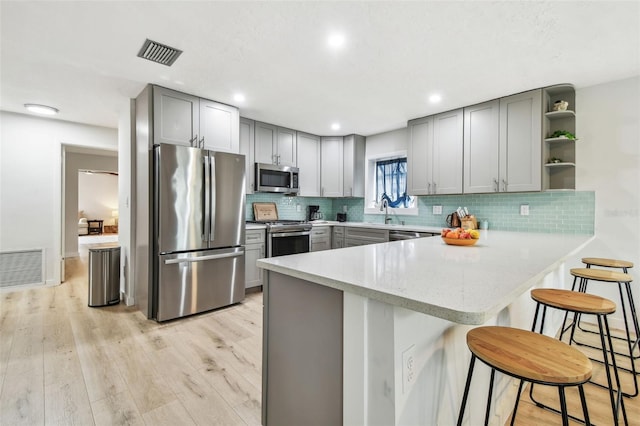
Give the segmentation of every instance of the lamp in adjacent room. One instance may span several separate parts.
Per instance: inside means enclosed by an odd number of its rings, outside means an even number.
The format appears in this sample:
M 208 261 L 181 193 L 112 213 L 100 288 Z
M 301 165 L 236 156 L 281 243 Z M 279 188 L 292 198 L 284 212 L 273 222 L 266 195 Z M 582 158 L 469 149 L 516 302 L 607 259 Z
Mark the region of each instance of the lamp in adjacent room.
M 112 210 L 111 216 L 115 219 L 114 220 L 115 226 L 118 226 L 118 210 Z

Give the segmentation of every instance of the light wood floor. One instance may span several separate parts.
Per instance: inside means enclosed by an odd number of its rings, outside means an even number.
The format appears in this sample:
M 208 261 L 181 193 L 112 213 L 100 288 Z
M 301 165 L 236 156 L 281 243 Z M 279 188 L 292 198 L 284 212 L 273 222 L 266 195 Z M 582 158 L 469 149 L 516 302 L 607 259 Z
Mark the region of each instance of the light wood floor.
M 260 425 L 262 310 L 262 293 L 251 293 L 243 303 L 213 312 L 163 324 L 147 320 L 134 308 L 128 308 L 122 304 L 113 307 L 87 308 L 86 248 L 79 258 L 68 260 L 67 267 L 69 279 L 60 286 L 0 294 L 0 425 L 78 424 L 83 425 Z M 586 385 L 591 421 L 599 425 L 612 425 L 608 392 L 592 385 Z M 536 408 L 524 393 L 515 424 L 534 425 L 561 424 L 558 415 Z M 630 425 L 640 425 L 640 399 L 625 400 Z M 557 406 L 556 388 L 535 387 L 542 402 Z M 570 413 L 581 414 L 577 392 L 568 392 Z M 604 381 L 603 368 L 594 362 L 597 377 Z M 472 396 L 485 399 L 486 395 Z
M 111 307 L 89 308 L 87 304 L 86 253 L 81 253 L 82 258 L 68 261 L 67 268 L 71 279 L 59 286 L 0 294 L 0 425 L 78 424 L 83 425 L 260 425 L 261 378 L 262 293 L 250 294 L 243 303 L 213 312 L 163 324 L 148 320 L 138 311 L 123 304 Z

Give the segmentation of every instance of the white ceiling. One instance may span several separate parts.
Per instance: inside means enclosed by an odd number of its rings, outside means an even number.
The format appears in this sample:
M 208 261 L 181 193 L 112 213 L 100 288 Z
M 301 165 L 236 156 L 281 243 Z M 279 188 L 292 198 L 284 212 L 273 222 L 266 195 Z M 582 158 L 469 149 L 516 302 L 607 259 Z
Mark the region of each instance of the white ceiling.
M 24 113 L 23 103 L 43 103 L 60 109 L 59 119 L 116 128 L 127 98 L 134 98 L 149 82 L 241 107 L 242 116 L 322 135 L 359 133 L 365 136 L 403 127 L 407 120 L 543 86 L 569 82 L 579 88 L 640 74 L 640 1 L 458 2 L 307 2 L 119 1 L 45 2 L 0 0 L 1 42 L 0 109 Z M 146 37 L 185 51 L 171 68 L 153 63 L 136 56 Z M 342 50 L 332 52 L 325 41 L 330 31 L 344 32 L 347 42 Z M 439 105 L 430 105 L 427 97 L 436 91 L 444 97 Z M 232 101 L 234 92 L 244 92 L 247 100 L 242 104 Z M 339 131 L 331 131 L 330 124 L 337 121 L 343 125 Z

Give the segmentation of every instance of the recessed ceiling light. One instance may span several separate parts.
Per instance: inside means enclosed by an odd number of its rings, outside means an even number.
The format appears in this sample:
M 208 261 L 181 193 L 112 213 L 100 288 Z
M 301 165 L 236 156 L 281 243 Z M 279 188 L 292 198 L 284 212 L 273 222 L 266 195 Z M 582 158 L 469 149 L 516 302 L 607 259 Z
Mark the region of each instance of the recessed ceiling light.
M 244 94 L 238 93 L 234 95 L 233 99 L 237 102 L 244 102 L 245 100 L 245 96 L 243 95 Z
M 46 115 L 55 115 L 60 111 L 57 109 L 49 106 L 36 104 L 24 104 L 24 106 L 28 111 L 39 114 Z
M 339 33 L 334 33 L 328 36 L 328 43 L 330 47 L 335 48 L 342 48 L 345 42 L 345 37 L 343 34 Z
M 434 94 L 429 97 L 429 101 L 432 103 L 437 103 L 441 101 L 442 100 L 442 96 L 438 94 Z
M 335 123 L 331 124 L 331 129 L 334 130 L 339 130 L 341 126 L 340 125 L 339 123 Z

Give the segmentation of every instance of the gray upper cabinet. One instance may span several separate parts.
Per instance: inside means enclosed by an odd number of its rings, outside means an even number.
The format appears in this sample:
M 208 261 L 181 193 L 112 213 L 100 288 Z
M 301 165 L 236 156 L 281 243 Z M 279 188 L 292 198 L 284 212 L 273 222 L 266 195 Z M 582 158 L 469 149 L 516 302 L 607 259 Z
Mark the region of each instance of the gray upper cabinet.
M 343 197 L 343 192 L 343 138 L 341 137 L 321 137 L 321 196 L 326 197 Z
M 499 180 L 498 171 L 499 147 L 499 112 L 500 103 L 498 99 L 488 102 L 464 108 L 464 169 L 463 176 L 464 182 L 463 189 L 464 193 L 482 193 L 497 192 Z
M 254 151 L 253 147 L 254 141 L 255 125 L 254 121 L 240 116 L 239 125 L 239 134 L 240 154 L 245 155 L 246 190 L 246 194 L 254 194 L 254 176 L 255 172 L 254 165 Z
M 200 99 L 200 146 L 207 149 L 218 151 L 234 153 L 239 153 L 239 112 L 237 108 L 227 105 L 211 101 L 204 99 Z
M 302 132 L 297 132 L 297 166 L 300 170 L 299 175 L 299 191 L 298 195 L 303 196 L 321 196 L 321 175 L 320 166 L 321 162 L 320 143 L 320 137 Z
M 194 142 L 198 140 L 199 124 L 199 98 L 194 96 L 157 86 L 153 86 L 153 131 L 155 144 L 164 143 L 189 146 L 194 146 Z
M 154 143 L 165 143 L 197 147 L 227 152 L 239 153 L 239 113 L 237 108 L 205 99 L 157 86 L 153 86 L 153 104 L 154 108 L 153 119 Z
M 499 162 L 500 192 L 506 192 L 540 191 L 542 183 L 541 175 L 542 171 L 542 96 L 541 89 L 518 94 L 500 99 L 500 158 Z
M 541 191 L 542 119 L 541 90 L 537 89 L 466 108 L 464 110 L 464 193 Z
M 297 166 L 297 142 L 296 131 L 261 122 L 255 122 L 255 161 L 260 163 L 277 164 L 293 166 Z
M 407 179 L 408 193 L 411 195 L 431 195 L 432 172 L 433 130 L 433 116 L 421 118 L 409 121 L 408 126 L 409 142 L 408 140 L 407 162 L 408 174 Z
M 360 135 L 348 135 L 343 138 L 343 197 L 364 197 L 365 189 L 364 175 L 365 161 L 365 137 Z
M 457 110 L 435 115 L 433 125 L 434 130 L 433 143 L 432 181 L 431 190 L 431 194 L 462 194 L 463 148 L 463 119 L 464 115 L 462 109 Z
M 412 195 L 456 194 L 462 193 L 463 129 L 463 109 L 457 110 L 410 121 L 409 126 L 408 165 L 408 192 Z
M 277 164 L 276 150 L 277 126 L 260 122 L 255 122 L 255 162 L 271 164 Z
M 292 166 L 297 166 L 297 135 L 295 130 L 279 127 L 277 128 L 277 148 L 278 164 Z

